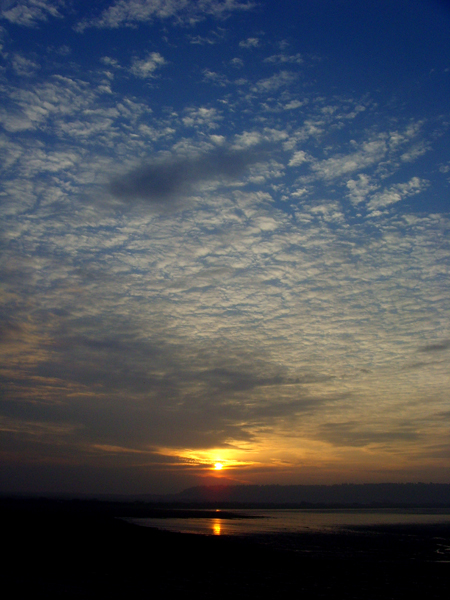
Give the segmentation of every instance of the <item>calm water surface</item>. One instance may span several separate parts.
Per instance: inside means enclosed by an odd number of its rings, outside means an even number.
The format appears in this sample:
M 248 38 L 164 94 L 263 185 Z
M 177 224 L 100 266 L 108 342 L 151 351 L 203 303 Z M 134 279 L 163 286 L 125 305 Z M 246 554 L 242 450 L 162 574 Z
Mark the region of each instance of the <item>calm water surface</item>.
M 443 523 L 450 524 L 450 511 L 413 509 L 405 510 L 379 509 L 335 509 L 331 510 L 287 509 L 260 510 L 255 508 L 234 511 L 245 518 L 233 519 L 224 519 L 220 517 L 220 511 L 211 510 L 211 516 L 207 518 L 162 518 L 128 519 L 133 522 L 140 525 L 179 532 L 212 535 L 225 535 L 242 536 L 262 534 L 297 533 L 308 532 L 330 532 L 358 527 L 367 527 L 385 525 L 406 525 L 419 524 L 426 525 Z

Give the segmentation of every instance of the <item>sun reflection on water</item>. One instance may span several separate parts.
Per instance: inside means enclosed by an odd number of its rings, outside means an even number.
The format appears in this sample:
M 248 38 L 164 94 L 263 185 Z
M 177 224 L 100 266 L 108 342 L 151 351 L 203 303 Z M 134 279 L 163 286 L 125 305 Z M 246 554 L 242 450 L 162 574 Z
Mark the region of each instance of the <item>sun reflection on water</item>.
M 220 535 L 221 533 L 221 520 L 219 519 L 213 519 L 212 526 L 214 536 L 215 535 Z

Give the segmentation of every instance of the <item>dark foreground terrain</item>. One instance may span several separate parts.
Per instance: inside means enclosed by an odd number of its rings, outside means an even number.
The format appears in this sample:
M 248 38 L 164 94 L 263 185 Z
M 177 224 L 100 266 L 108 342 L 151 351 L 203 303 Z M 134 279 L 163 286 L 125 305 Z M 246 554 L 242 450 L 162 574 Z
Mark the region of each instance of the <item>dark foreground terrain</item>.
M 136 526 L 115 517 L 130 511 L 130 516 L 138 516 L 129 506 L 85 502 L 29 501 L 4 501 L 0 502 L 2 518 L 2 545 L 8 556 L 2 563 L 3 589 L 10 589 L 8 597 L 57 599 L 170 598 L 260 598 L 395 599 L 417 597 L 447 599 L 450 585 L 450 562 L 438 561 L 449 557 L 450 531 L 449 526 L 407 527 L 392 527 L 338 534 L 305 534 L 280 538 L 243 539 L 177 534 Z M 136 511 L 143 517 L 145 510 Z

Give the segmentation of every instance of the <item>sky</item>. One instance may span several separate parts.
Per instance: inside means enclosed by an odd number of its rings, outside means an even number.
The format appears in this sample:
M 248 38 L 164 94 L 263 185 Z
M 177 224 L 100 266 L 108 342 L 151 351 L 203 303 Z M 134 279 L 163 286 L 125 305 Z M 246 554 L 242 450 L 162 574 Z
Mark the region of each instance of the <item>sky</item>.
M 321 484 L 376 482 L 450 482 L 450 292 L 449 288 L 450 94 L 450 4 L 437 0 L 108 0 L 91 3 L 74 0 L 0 0 L 0 290 L 0 373 L 1 491 L 37 493 L 164 493 L 208 483 Z

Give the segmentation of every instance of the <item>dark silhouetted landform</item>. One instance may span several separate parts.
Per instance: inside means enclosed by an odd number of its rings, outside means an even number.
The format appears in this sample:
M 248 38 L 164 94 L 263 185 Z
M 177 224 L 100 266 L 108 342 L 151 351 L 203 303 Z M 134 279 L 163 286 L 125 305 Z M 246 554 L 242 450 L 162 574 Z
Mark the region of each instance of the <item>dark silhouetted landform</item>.
M 447 600 L 450 565 L 436 550 L 450 546 L 450 527 L 445 524 L 420 526 L 406 525 L 327 534 L 314 532 L 283 536 L 276 540 L 225 537 L 182 534 L 139 526 L 117 518 L 124 513 L 137 515 L 149 503 L 88 500 L 5 498 L 0 500 L 2 519 L 2 541 L 5 552 L 2 564 L 3 587 L 19 598 L 86 600 L 136 598 L 164 598 L 227 599 L 296 598 L 346 600 L 400 600 L 417 597 L 433 600 Z M 185 511 L 165 511 L 180 516 Z
M 350 484 L 328 485 L 274 485 L 198 486 L 187 489 L 178 494 L 163 497 L 166 501 L 186 503 L 218 503 L 224 506 L 231 505 L 251 505 L 328 506 L 339 506 L 400 507 L 450 507 L 450 484 L 424 483 L 386 483 L 382 484 Z
M 61 500 L 75 502 L 90 501 L 93 507 L 96 501 L 101 502 L 102 510 L 106 510 L 107 506 L 116 507 L 133 505 L 135 510 L 139 512 L 139 505 L 145 510 L 151 506 L 189 508 L 234 508 L 239 507 L 246 508 L 266 506 L 270 508 L 283 507 L 302 508 L 341 507 L 350 507 L 355 506 L 381 508 L 423 507 L 450 508 L 450 484 L 434 483 L 383 483 L 377 484 L 295 485 L 217 485 L 192 487 L 175 494 L 145 494 L 133 495 L 111 494 L 80 494 L 76 495 L 58 494 L 40 494 L 41 498 Z M 15 494 L 15 500 L 31 498 L 30 494 Z M 13 497 L 4 494 L 2 498 Z
M 144 512 L 154 507 L 175 509 L 193 508 L 250 508 L 254 507 L 315 508 L 330 507 L 417 508 L 450 508 L 450 484 L 432 483 L 385 483 L 379 484 L 295 485 L 226 485 L 196 486 L 174 494 L 150 494 L 128 495 L 107 494 L 87 495 L 40 494 L 42 502 L 58 499 L 75 505 L 84 501 L 91 507 L 102 506 L 102 511 L 109 510 L 123 512 L 119 507 L 129 507 L 133 504 L 133 512 Z M 30 494 L 15 494 L 13 498 L 17 501 L 31 499 Z M 4 500 L 13 497 L 10 495 L 3 495 Z

